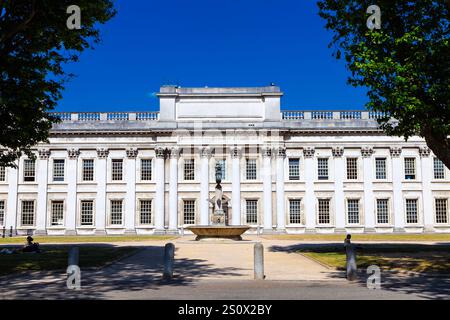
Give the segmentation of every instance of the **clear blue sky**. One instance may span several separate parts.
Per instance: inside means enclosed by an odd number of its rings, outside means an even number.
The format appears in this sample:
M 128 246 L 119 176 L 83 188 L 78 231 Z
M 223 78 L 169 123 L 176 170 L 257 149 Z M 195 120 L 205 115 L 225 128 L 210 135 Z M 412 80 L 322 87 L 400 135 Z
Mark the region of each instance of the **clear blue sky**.
M 264 86 L 272 82 L 281 87 L 285 94 L 282 101 L 282 109 L 362 109 L 367 99 L 364 90 L 354 88 L 346 84 L 348 74 L 344 62 L 335 60 L 327 46 L 332 35 L 324 29 L 324 21 L 319 17 L 316 0 L 173 0 L 169 1 L 143 0 L 118 0 L 116 4 L 118 15 L 101 28 L 103 42 L 94 49 L 83 53 L 79 62 L 68 66 L 67 70 L 78 76 L 68 83 L 57 111 L 134 111 L 158 109 L 158 101 L 153 94 L 164 84 L 177 84 L 184 87 L 195 86 Z

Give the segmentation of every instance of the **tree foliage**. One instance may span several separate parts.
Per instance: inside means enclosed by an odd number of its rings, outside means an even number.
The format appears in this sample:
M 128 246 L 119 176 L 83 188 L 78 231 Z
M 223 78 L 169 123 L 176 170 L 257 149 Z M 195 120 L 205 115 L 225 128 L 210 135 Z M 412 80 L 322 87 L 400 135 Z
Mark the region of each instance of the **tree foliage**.
M 67 12 L 67 8 L 74 3 L 68 0 L 0 0 L 0 144 L 1 148 L 0 157 L 0 165 L 9 166 L 14 166 L 14 161 L 23 154 L 33 157 L 31 148 L 40 142 L 46 141 L 53 122 L 58 120 L 49 113 L 53 109 L 61 96 L 65 84 L 72 75 L 65 72 L 63 67 L 66 63 L 75 62 L 79 59 L 80 54 L 86 49 L 91 48 L 100 41 L 98 25 L 105 23 L 115 15 L 115 11 L 112 0 L 77 0 L 76 4 L 81 8 L 81 29 L 70 30 L 65 23 L 70 16 Z
M 450 63 L 449 22 L 450 2 L 446 0 L 425 0 L 417 1 L 395 0 L 322 0 L 318 2 L 320 16 L 326 20 L 326 28 L 334 32 L 330 47 L 334 47 L 334 54 L 338 59 L 344 57 L 351 74 L 348 81 L 351 85 L 368 87 L 368 96 L 370 101 L 367 106 L 370 110 L 386 112 L 399 122 L 388 121 L 388 116 L 380 119 L 381 126 L 388 135 L 403 136 L 407 139 L 412 136 L 422 136 L 434 154 L 443 161 L 446 166 L 450 169 Z M 366 13 L 367 8 L 375 3 L 381 10 L 381 29 L 369 30 L 366 23 L 370 15 Z

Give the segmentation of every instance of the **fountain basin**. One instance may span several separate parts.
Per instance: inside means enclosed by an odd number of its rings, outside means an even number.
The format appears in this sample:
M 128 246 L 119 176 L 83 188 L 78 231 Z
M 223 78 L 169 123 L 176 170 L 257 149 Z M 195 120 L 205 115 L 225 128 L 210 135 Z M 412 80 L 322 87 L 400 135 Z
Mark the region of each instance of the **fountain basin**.
M 238 240 L 242 240 L 242 234 L 249 230 L 251 226 L 192 226 L 185 229 L 192 231 L 196 236 L 196 241 L 204 239 L 225 239 Z

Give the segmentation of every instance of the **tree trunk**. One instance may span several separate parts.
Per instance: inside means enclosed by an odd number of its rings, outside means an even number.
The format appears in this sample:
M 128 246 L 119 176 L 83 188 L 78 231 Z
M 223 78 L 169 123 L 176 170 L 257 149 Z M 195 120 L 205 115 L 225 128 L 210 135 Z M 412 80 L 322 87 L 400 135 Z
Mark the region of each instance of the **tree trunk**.
M 434 132 L 432 128 L 428 127 L 422 129 L 422 134 L 425 139 L 428 146 L 439 159 L 443 162 L 446 167 L 450 169 L 450 140 L 447 136 Z

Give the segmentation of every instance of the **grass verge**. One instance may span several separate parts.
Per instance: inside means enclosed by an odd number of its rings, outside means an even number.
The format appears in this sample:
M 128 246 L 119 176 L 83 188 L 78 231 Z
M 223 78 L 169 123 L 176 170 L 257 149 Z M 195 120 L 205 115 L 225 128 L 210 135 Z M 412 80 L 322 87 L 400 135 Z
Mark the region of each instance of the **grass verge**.
M 352 241 L 417 241 L 450 242 L 450 234 L 352 234 Z M 273 235 L 261 236 L 265 239 L 276 240 L 288 240 L 311 241 L 336 241 L 343 242 L 345 235 L 341 234 L 300 234 L 296 235 Z
M 159 241 L 170 240 L 176 238 L 175 236 L 155 236 L 150 236 L 33 236 L 35 242 L 42 244 L 53 243 L 103 243 L 126 242 L 154 241 Z M 12 237 L 0 238 L 0 245 L 5 244 L 26 244 L 26 236 L 21 237 Z

